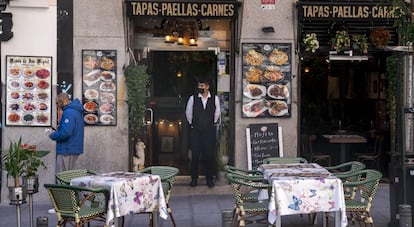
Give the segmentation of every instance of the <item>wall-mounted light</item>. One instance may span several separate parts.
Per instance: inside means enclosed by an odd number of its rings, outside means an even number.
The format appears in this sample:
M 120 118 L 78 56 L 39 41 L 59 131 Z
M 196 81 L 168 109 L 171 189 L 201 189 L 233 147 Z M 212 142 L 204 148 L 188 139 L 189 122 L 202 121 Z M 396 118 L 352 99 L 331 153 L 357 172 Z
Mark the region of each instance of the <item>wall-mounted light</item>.
M 178 38 L 178 43 L 176 44 L 181 45 L 185 44 L 182 42 L 184 42 L 184 38 L 180 35 Z
M 173 36 L 169 35 L 166 35 L 165 38 L 165 43 L 174 43 Z
M 178 77 L 176 78 L 181 78 L 182 76 L 182 72 L 181 71 L 177 71 L 176 76 Z
M 189 41 L 189 45 L 192 46 L 197 46 L 197 43 L 195 38 L 193 37 L 191 37 Z
M 306 73 L 309 73 L 310 71 L 310 69 L 307 65 L 304 69 L 305 74 Z

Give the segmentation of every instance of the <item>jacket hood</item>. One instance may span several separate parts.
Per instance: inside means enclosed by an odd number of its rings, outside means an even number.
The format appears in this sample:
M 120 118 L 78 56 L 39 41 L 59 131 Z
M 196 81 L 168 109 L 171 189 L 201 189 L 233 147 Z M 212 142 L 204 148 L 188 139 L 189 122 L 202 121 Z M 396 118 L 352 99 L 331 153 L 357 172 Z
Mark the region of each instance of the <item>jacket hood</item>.
M 75 99 L 66 106 L 65 108 L 70 108 L 78 111 L 82 113 L 83 113 L 83 106 L 80 102 L 79 99 L 75 98 L 77 99 Z

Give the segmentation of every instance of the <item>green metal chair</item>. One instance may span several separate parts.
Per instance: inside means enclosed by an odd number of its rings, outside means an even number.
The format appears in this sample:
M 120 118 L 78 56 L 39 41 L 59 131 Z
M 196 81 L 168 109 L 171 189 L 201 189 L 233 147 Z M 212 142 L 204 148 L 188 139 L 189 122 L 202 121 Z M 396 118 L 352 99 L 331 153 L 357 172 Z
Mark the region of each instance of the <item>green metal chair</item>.
M 325 167 L 325 168 L 339 178 L 344 182 L 354 182 L 359 181 L 362 176 L 360 175 L 362 174 L 353 174 L 355 173 L 365 169 L 367 167 L 364 163 L 356 161 L 351 161 L 349 162 L 343 163 L 338 165 L 329 167 Z M 357 188 L 357 187 L 344 186 L 344 191 L 346 200 L 347 199 L 354 199 L 356 194 Z
M 233 211 L 233 222 L 234 226 L 244 226 L 251 223 L 263 223 L 267 224 L 267 218 L 269 210 L 268 207 L 268 200 L 257 202 L 248 202 L 244 200 L 243 192 L 241 190 L 242 187 L 247 187 L 252 189 L 250 190 L 267 190 L 269 193 L 271 190 L 271 186 L 264 180 L 252 179 L 248 177 L 237 174 L 230 173 L 226 173 L 226 176 L 230 183 L 232 187 L 235 200 L 235 207 Z
M 365 226 L 370 225 L 374 227 L 374 222 L 370 212 L 376 193 L 378 189 L 380 180 L 382 176 L 382 173 L 376 170 L 370 169 L 366 169 L 354 173 L 354 175 L 362 175 L 359 181 L 352 182 L 348 181 L 343 183 L 344 187 L 358 187 L 357 195 L 352 199 L 345 199 L 346 211 L 349 219 L 351 219 L 353 223 L 357 221 L 361 222 L 365 224 Z
M 109 197 L 109 193 L 107 189 L 94 189 L 81 187 L 62 184 L 44 184 L 45 189 L 46 188 L 49 195 L 57 216 L 57 226 L 66 226 L 67 222 L 74 226 L 79 227 L 92 221 L 100 221 L 105 222 L 106 220 L 107 205 Z M 94 208 L 86 204 L 89 199 L 99 195 L 104 198 L 104 203 Z
M 73 178 L 86 176 L 91 175 L 96 175 L 96 173 L 92 171 L 85 169 L 77 169 L 75 170 L 69 170 L 60 172 L 56 174 L 56 179 L 62 184 L 70 185 L 70 182 Z
M 263 159 L 263 164 L 284 164 L 301 163 L 308 163 L 308 162 L 305 158 L 299 157 L 271 157 Z
M 151 166 L 138 171 L 143 173 L 147 173 L 160 176 L 161 181 L 165 198 L 166 206 L 167 206 L 167 210 L 172 221 L 174 227 L 176 227 L 176 224 L 173 216 L 172 211 L 169 205 L 169 200 L 171 196 L 173 187 L 175 181 L 175 177 L 178 175 L 179 171 L 177 168 L 168 166 Z M 153 220 L 152 213 L 150 213 L 150 225 L 153 226 Z
M 313 162 L 321 164 L 325 164 L 328 166 L 332 165 L 331 164 L 331 157 L 329 154 L 325 154 L 318 152 L 314 152 L 313 149 L 313 141 L 317 138 L 316 135 L 312 135 L 302 134 L 301 137 L 301 143 L 302 155 L 306 155 L 310 162 Z
M 240 175 L 250 179 L 251 180 L 264 181 L 263 175 L 260 171 L 254 170 L 250 170 L 238 168 L 235 167 L 230 165 L 226 165 L 225 164 L 224 169 L 227 173 L 235 174 L 236 175 Z M 253 191 L 251 187 L 241 187 L 240 189 L 242 197 L 243 200 L 249 202 L 258 202 L 259 190 L 255 189 L 253 189 Z

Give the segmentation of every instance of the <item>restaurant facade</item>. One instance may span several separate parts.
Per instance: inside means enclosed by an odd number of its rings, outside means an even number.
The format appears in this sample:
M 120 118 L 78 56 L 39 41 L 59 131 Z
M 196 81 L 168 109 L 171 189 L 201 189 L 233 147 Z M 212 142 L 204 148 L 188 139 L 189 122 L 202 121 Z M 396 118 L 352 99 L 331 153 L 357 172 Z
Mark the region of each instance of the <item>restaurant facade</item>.
M 57 112 L 54 99 L 59 92 L 67 92 L 74 98 L 80 99 L 85 109 L 85 152 L 79 159 L 76 167 L 91 169 L 98 172 L 123 171 L 131 170 L 136 140 L 129 139 L 127 87 L 124 70 L 130 64 L 145 65 L 150 79 L 147 91 L 145 122 L 140 139 L 145 145 L 145 165 L 173 165 L 180 169 L 180 175 L 189 176 L 191 156 L 188 146 L 188 127 L 184 111 L 188 97 L 194 93 L 198 78 L 208 78 L 212 83 L 212 92 L 220 97 L 222 114 L 217 129 L 217 169 L 223 161 L 245 169 L 270 154 L 267 150 L 276 148 L 279 155 L 290 156 L 301 155 L 300 134 L 321 135 L 330 130 L 357 130 L 366 133 L 378 128 L 385 133 L 389 124 L 385 112 L 385 61 L 389 53 L 368 41 L 373 31 L 386 31 L 389 36 L 387 45 L 398 45 L 398 37 L 393 26 L 393 6 L 372 1 L 300 1 L 258 0 L 162 1 L 134 0 L 44 1 L 40 7 L 33 1 L 25 0 L 27 4 L 22 6 L 10 4 L 5 11 L 13 13 L 13 39 L 1 43 L 3 124 L 2 131 L 2 150 L 6 150 L 11 140 L 16 140 L 21 136 L 27 143 L 36 144 L 38 148 L 54 151 L 54 144 L 45 133 L 45 129 L 56 125 Z M 49 78 L 36 78 L 35 83 L 46 80 L 48 87 L 38 86 L 33 90 L 23 85 L 28 79 L 23 74 L 13 77 L 11 69 L 43 66 L 51 73 Z M 43 158 L 49 170 L 39 170 L 40 184 L 54 181 L 55 153 Z M 33 33 L 32 43 L 27 41 L 25 31 L 31 30 L 38 21 L 27 21 L 31 17 L 55 22 L 46 27 L 52 31 Z M 34 97 L 33 101 L 21 99 L 22 109 L 12 110 L 9 105 L 17 103 L 12 96 L 13 92 Z M 318 48 L 305 45 L 302 39 L 315 33 L 318 43 Z M 31 113 L 35 120 L 27 120 L 28 111 L 24 108 L 27 103 L 35 105 Z M 43 187 L 34 200 L 48 200 Z M 331 45 L 333 39 L 348 39 L 339 45 Z M 6 174 L 3 170 L 2 192 L 6 190 Z M 41 93 L 46 93 L 49 98 L 44 100 L 35 99 Z M 41 102 L 47 105 L 47 110 L 38 108 Z M 1 202 L 7 202 L 6 192 L 2 194 Z M 16 81 L 23 83 L 20 87 L 13 87 Z M 46 41 L 37 46 L 37 40 Z M 37 31 L 45 31 L 39 25 Z M 366 47 L 360 44 L 365 40 Z

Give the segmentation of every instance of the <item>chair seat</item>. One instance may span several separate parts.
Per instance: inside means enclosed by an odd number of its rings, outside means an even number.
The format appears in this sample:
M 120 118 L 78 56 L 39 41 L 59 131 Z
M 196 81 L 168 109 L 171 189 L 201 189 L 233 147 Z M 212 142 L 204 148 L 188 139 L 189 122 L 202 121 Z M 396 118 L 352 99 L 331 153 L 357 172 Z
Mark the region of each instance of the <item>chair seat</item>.
M 366 211 L 367 207 L 367 205 L 359 201 L 355 200 L 345 200 L 346 207 L 347 211 Z
M 266 213 L 267 215 L 268 209 L 268 205 L 269 205 L 268 201 L 259 201 L 261 202 L 245 203 L 244 202 L 243 207 L 246 212 L 253 213 Z
M 79 218 L 83 219 L 84 218 L 91 218 L 96 216 L 101 215 L 106 213 L 106 207 L 82 207 L 79 211 Z M 75 218 L 75 215 L 73 214 L 62 213 L 62 217 L 67 218 Z

